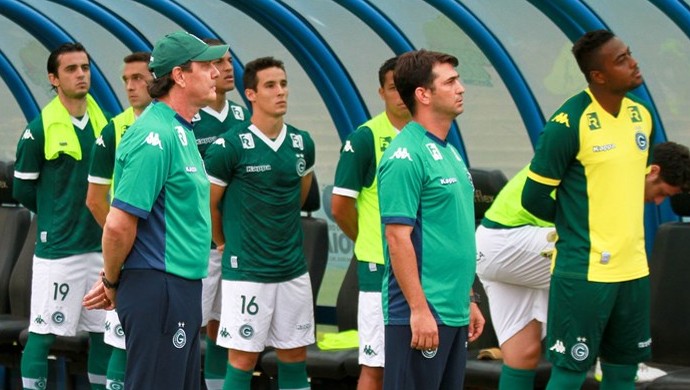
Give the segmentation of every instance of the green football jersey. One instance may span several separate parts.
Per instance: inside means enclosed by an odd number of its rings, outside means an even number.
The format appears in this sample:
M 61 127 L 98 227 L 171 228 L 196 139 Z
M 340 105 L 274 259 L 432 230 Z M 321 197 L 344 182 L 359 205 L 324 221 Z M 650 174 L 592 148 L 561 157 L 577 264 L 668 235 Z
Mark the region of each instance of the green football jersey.
M 315 158 L 314 144 L 308 133 L 285 124 L 276 140 L 269 139 L 257 128 L 248 121 L 222 134 L 207 151 L 205 163 L 211 183 L 226 187 L 221 207 L 225 245 L 223 253 L 223 279 L 228 280 L 240 280 L 272 283 L 290 280 L 307 272 L 302 245 L 303 237 L 300 218 L 301 203 L 300 198 L 302 178 L 313 170 Z
M 412 226 L 411 240 L 415 251 L 421 285 L 433 315 L 438 324 L 449 326 L 466 326 L 469 322 L 469 295 L 475 275 L 476 250 L 474 234 L 474 190 L 471 177 L 459 153 L 450 143 L 439 139 L 415 122 L 410 122 L 391 143 L 384 154 L 379 167 L 379 195 L 381 220 L 384 225 L 395 224 Z M 390 264 L 390 254 L 387 242 L 384 249 L 386 267 L 382 289 L 384 320 L 387 325 L 409 325 L 410 309 Z
M 111 185 L 114 170 L 115 152 L 119 141 L 136 119 L 132 107 L 130 107 L 114 118 L 104 127 L 96 141 L 92 151 L 88 180 L 91 183 L 106 185 Z
M 15 178 L 22 180 L 36 180 L 37 218 L 36 256 L 47 259 L 57 259 L 84 253 L 100 251 L 102 230 L 85 205 L 87 186 L 87 179 L 91 153 L 95 140 L 94 130 L 87 114 L 80 119 L 71 118 L 80 145 L 82 159 L 78 160 L 64 153 L 52 160 L 46 160 L 44 147 L 45 139 L 43 121 L 39 114 L 22 134 L 17 147 L 15 169 Z
M 126 132 L 116 152 L 114 179 L 116 183 L 112 206 L 139 218 L 135 243 L 125 262 L 123 269 L 154 269 L 170 273 L 187 279 L 198 280 L 207 275 L 211 228 L 209 203 L 210 199 L 210 186 L 204 170 L 203 162 L 198 152 L 192 126 L 166 104 L 162 102 L 155 102 L 150 105 Z
M 199 112 L 192 120 L 197 146 L 203 159 L 207 149 L 217 139 L 219 135 L 225 132 L 234 126 L 249 119 L 251 115 L 248 110 L 227 99 L 225 107 L 219 112 L 218 112 L 209 107 L 202 108 Z

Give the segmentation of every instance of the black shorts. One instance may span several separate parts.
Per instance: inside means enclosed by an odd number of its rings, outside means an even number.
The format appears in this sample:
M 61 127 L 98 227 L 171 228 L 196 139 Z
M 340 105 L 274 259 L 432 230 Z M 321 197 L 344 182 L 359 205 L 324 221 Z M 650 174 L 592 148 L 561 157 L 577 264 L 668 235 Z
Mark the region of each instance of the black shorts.
M 445 389 L 463 389 L 467 354 L 467 326 L 461 327 L 438 326 L 439 336 L 439 348 L 435 351 L 423 351 L 410 348 L 411 330 L 410 325 L 385 325 L 385 349 L 384 390 Z
M 201 322 L 201 280 L 190 280 L 160 271 L 152 270 L 123 270 L 116 298 L 117 310 L 126 336 L 127 363 L 125 377 L 125 389 L 147 390 L 152 389 L 199 389 L 201 384 L 199 333 Z

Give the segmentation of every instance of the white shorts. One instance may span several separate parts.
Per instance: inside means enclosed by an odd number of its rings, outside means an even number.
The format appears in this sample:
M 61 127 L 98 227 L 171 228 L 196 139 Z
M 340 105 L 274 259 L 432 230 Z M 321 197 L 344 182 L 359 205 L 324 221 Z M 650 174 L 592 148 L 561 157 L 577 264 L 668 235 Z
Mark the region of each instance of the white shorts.
M 242 281 L 222 281 L 223 306 L 217 340 L 217 344 L 223 347 L 249 352 L 262 352 L 267 345 L 280 349 L 291 349 L 313 344 L 315 339 L 312 291 L 309 275 L 305 274 L 289 281 L 277 283 L 265 283 Z
M 101 252 L 92 252 L 59 259 L 44 259 L 33 256 L 33 267 L 30 322 L 29 331 L 40 334 L 51 334 L 63 336 L 74 336 L 79 331 L 96 332 L 100 333 L 104 332 L 106 310 L 88 310 L 82 306 L 82 299 L 99 277 L 99 273 L 103 267 L 103 260 Z
M 208 276 L 202 280 L 202 326 L 206 326 L 210 320 L 220 320 L 222 301 L 221 302 L 222 292 L 221 284 L 222 278 L 222 263 L 221 265 L 222 254 L 213 248 L 210 252 L 208 270 Z
M 480 225 L 476 232 L 477 254 L 477 273 L 484 287 L 489 303 L 490 313 L 499 344 L 503 344 L 534 319 L 542 323 L 546 322 L 547 315 L 551 260 L 550 256 L 543 255 L 554 250 L 554 243 L 547 240 L 547 235 L 556 229 L 552 228 L 526 226 L 510 229 L 490 229 Z M 545 325 L 542 334 L 542 339 L 545 334 Z
M 359 364 L 370 367 L 384 367 L 385 357 L 384 349 L 385 331 L 383 316 L 382 301 L 382 296 L 381 292 L 366 292 L 360 291 L 358 301 L 358 313 L 357 318 L 358 324 L 359 346 Z
M 111 310 L 106 312 L 106 317 L 104 339 L 105 343 L 114 347 L 124 350 L 125 349 L 125 334 L 120 322 L 119 317 L 116 310 Z

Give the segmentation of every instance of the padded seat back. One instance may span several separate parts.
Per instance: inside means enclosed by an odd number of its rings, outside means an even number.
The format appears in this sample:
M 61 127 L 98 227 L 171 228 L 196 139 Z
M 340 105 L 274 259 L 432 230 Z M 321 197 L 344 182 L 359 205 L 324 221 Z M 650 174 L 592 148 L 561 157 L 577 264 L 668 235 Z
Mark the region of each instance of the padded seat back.
M 35 248 L 37 229 L 37 219 L 33 217 L 24 244 L 12 271 L 9 283 L 9 295 L 11 314 L 29 319 L 30 313 L 31 289 L 33 259 Z
M 483 218 L 485 213 L 491 205 L 501 189 L 504 187 L 508 180 L 504 173 L 499 170 L 492 170 L 476 168 L 470 168 L 469 171 L 472 177 L 475 190 L 474 193 L 475 223 L 477 227 Z
M 654 362 L 666 364 L 690 366 L 690 333 L 687 328 L 690 323 L 690 290 L 687 285 L 690 280 L 690 223 L 671 222 L 662 224 L 657 231 L 650 261 L 651 309 L 652 357 Z M 670 198 L 673 211 L 682 216 L 690 216 L 690 194 L 681 194 Z
M 13 164 L 0 161 L 0 313 L 9 313 L 10 309 L 9 296 L 9 282 L 12 270 L 18 257 L 26 238 L 30 223 L 31 217 L 31 213 L 26 209 L 20 206 L 12 197 Z
M 312 287 L 313 301 L 315 305 L 325 272 L 326 267 L 328 260 L 329 242 L 328 233 L 328 223 L 323 219 L 311 217 L 311 213 L 320 209 L 320 202 L 319 185 L 314 174 L 309 193 L 302 208 L 306 215 L 301 217 L 301 223 L 303 231 L 303 249 L 307 264 L 310 280 Z
M 357 319 L 358 311 L 358 305 L 359 291 L 357 270 L 358 266 L 358 261 L 353 258 L 350 262 L 338 294 L 336 302 L 336 320 L 339 331 L 357 329 L 358 325 Z

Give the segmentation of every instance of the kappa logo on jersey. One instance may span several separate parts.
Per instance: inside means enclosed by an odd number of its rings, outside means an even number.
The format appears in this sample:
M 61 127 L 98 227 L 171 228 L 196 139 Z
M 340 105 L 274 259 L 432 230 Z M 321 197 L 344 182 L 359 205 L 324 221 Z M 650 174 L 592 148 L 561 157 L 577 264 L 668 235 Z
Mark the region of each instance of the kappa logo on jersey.
M 565 352 L 565 347 L 562 341 L 561 340 L 557 340 L 554 345 L 548 349 L 557 353 L 564 354 Z
M 244 113 L 241 107 L 232 105 L 231 108 L 234 117 L 238 120 L 245 120 Z
M 638 107 L 636 106 L 631 106 L 627 107 L 628 114 L 630 118 L 633 123 L 639 123 L 643 122 L 643 119 Z
M 23 134 L 22 137 L 22 139 L 29 139 L 34 140 L 34 138 L 29 128 L 27 128 Z
M 349 152 L 350 153 L 355 153 L 350 140 L 347 140 L 343 148 L 343 153 Z
M 163 150 L 159 135 L 158 133 L 150 132 L 145 141 L 148 144 L 152 146 L 157 146 L 161 150 Z
M 220 145 L 224 148 L 226 147 L 225 140 L 224 138 L 218 138 L 212 143 L 215 144 Z
M 384 152 L 389 146 L 392 140 L 392 137 L 388 136 L 384 137 L 379 137 L 380 149 L 381 152 Z
M 567 113 L 559 113 L 559 114 L 553 117 L 551 121 L 554 122 L 566 125 L 568 127 L 570 127 L 569 122 L 569 118 Z
M 177 132 L 178 136 L 179 139 L 183 146 L 187 146 L 188 144 L 188 142 L 185 130 L 182 126 L 176 126 L 175 128 Z
M 301 150 L 305 149 L 304 148 L 302 135 L 296 134 L 290 134 L 292 141 L 292 147 Z
M 642 349 L 650 347 L 652 343 L 652 339 L 650 338 L 646 340 L 638 343 L 638 348 Z
M 457 179 L 453 177 L 454 178 L 441 178 L 440 180 L 440 184 L 443 185 L 448 185 L 457 183 L 458 181 Z
M 243 134 L 239 134 L 239 135 L 243 149 L 254 149 L 255 145 L 252 134 L 250 133 L 241 133 Z
M 612 143 L 610 144 L 599 145 L 595 145 L 591 148 L 594 153 L 610 151 L 616 148 L 616 145 Z
M 402 147 L 397 149 L 389 159 L 406 159 L 410 161 L 412 161 L 411 157 L 407 149 L 408 148 L 402 148 Z
M 645 151 L 648 147 L 648 143 L 647 136 L 643 133 L 639 131 L 635 134 L 635 141 L 637 146 L 641 151 Z
M 429 144 L 426 144 L 427 149 L 431 152 L 432 158 L 436 161 L 443 160 L 443 156 L 440 152 L 436 144 L 432 143 L 427 143 Z
M 183 348 L 186 344 L 186 340 L 187 338 L 186 333 L 183 328 L 184 328 L 185 324 L 184 322 L 179 322 L 178 325 L 178 329 L 173 336 L 172 341 L 174 347 L 179 349 Z
M 589 347 L 585 343 L 587 338 L 581 337 L 576 338 L 578 342 L 571 349 L 571 356 L 577 361 L 582 361 L 586 359 L 589 355 Z
M 593 113 L 587 113 L 586 116 L 588 124 L 589 129 L 592 130 L 596 130 L 601 129 L 601 125 L 600 121 L 596 112 L 591 112 Z
M 106 146 L 102 136 L 99 136 L 96 141 L 96 145 L 105 148 Z

